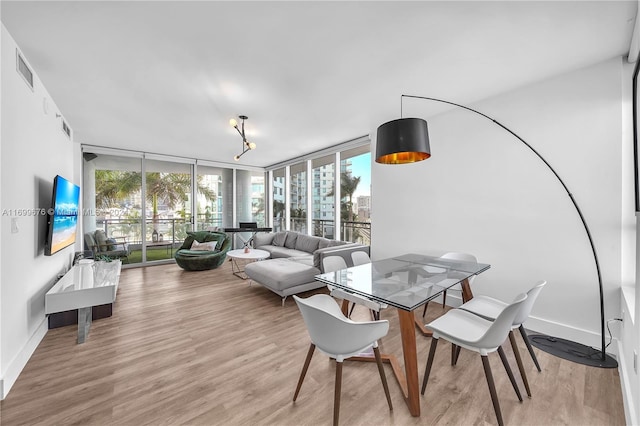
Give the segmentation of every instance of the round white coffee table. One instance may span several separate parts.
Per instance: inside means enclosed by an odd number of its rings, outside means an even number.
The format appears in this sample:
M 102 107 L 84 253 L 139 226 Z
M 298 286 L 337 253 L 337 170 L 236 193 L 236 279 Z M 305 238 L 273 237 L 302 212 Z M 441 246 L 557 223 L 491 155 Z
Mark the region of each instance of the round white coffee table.
M 227 254 L 232 264 L 232 273 L 236 276 L 242 279 L 249 279 L 244 273 L 244 269 L 239 266 L 238 261 L 245 261 L 244 264 L 253 261 L 263 260 L 269 258 L 270 254 L 268 251 L 256 249 L 251 249 L 247 252 L 244 251 L 244 249 L 229 250 Z

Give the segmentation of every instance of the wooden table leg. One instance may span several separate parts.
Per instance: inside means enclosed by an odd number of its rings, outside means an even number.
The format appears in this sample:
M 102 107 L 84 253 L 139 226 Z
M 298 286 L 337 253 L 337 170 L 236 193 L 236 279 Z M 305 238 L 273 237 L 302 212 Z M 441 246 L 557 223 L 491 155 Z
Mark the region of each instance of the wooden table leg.
M 406 376 L 407 392 L 405 396 L 405 400 L 412 416 L 416 417 L 420 416 L 420 400 L 416 341 L 414 312 L 397 309 L 399 319 L 403 350 L 405 375 Z
M 343 299 L 341 306 L 341 310 L 344 316 L 347 317 L 348 317 L 349 304 L 349 301 L 345 299 Z
M 462 290 L 462 297 L 463 303 L 465 303 L 473 298 L 473 295 L 468 279 L 464 279 L 461 284 Z

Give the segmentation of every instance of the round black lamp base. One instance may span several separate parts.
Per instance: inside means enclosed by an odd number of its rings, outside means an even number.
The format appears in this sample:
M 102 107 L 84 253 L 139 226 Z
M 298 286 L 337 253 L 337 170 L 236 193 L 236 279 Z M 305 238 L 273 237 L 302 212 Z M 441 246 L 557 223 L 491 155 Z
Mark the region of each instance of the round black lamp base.
M 618 364 L 614 358 L 605 353 L 604 360 L 601 351 L 585 345 L 560 338 L 543 335 L 529 335 L 528 337 L 532 345 L 543 351 L 564 359 L 588 366 L 604 368 L 617 368 Z

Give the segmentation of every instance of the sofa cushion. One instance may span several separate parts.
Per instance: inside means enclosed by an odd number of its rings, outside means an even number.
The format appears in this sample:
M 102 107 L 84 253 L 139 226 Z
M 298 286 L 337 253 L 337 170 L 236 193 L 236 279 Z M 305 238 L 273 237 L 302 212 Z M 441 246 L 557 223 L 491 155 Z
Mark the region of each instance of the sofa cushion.
M 318 247 L 320 240 L 318 237 L 311 236 L 303 234 L 298 234 L 296 242 L 295 249 L 309 253 L 313 253 Z
M 254 235 L 253 240 L 253 245 L 255 248 L 259 248 L 263 246 L 270 245 L 271 245 L 274 239 L 275 234 L 273 233 L 258 233 Z
M 265 286 L 280 291 L 298 285 L 315 281 L 314 277 L 320 273 L 320 270 L 305 263 L 288 259 L 273 259 L 264 261 L 254 262 L 246 265 L 245 272 L 251 279 Z
M 285 258 L 307 256 L 311 257 L 311 254 L 306 252 L 301 251 L 284 247 L 270 246 L 266 246 L 262 248 L 270 252 L 272 258 Z
M 273 240 L 272 245 L 280 247 L 284 247 L 287 235 L 287 231 L 281 231 L 276 233 L 275 234 Z
M 286 238 L 285 241 L 284 246 L 291 249 L 295 249 L 296 247 L 296 242 L 299 235 L 301 235 L 296 232 L 287 232 Z

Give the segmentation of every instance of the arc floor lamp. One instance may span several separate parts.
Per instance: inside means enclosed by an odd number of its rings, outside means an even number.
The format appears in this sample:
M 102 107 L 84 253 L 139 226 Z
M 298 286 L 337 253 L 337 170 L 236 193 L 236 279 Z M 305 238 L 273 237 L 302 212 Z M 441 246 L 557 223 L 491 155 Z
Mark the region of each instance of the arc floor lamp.
M 491 121 L 512 135 L 523 144 L 544 163 L 557 179 L 568 195 L 582 223 L 591 247 L 597 272 L 599 288 L 601 335 L 601 351 L 584 345 L 564 339 L 541 335 L 535 335 L 529 336 L 533 345 L 544 351 L 559 357 L 583 364 L 597 367 L 612 368 L 617 367 L 617 361 L 605 353 L 605 330 L 603 286 L 600 268 L 596 250 L 588 225 L 576 201 L 564 182 L 550 164 L 533 147 L 517 134 L 496 120 L 472 108 L 442 99 L 410 95 L 401 95 L 401 118 L 387 122 L 378 127 L 376 149 L 376 162 L 384 164 L 402 164 L 411 163 L 427 159 L 431 156 L 427 122 L 419 118 L 402 118 L 402 101 L 405 97 L 432 101 L 446 104 L 461 108 L 479 115 Z

